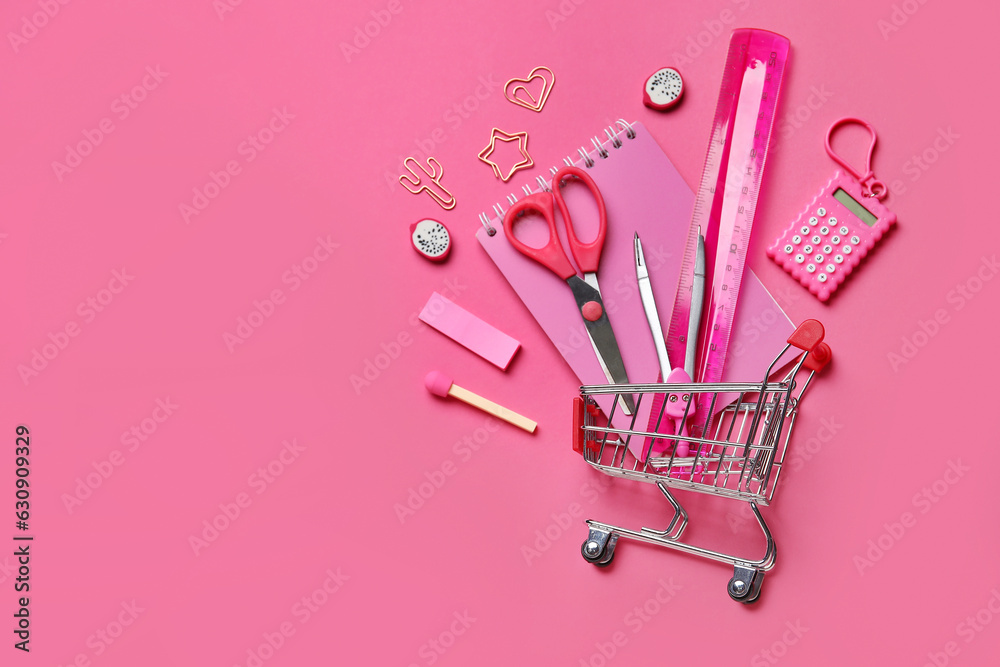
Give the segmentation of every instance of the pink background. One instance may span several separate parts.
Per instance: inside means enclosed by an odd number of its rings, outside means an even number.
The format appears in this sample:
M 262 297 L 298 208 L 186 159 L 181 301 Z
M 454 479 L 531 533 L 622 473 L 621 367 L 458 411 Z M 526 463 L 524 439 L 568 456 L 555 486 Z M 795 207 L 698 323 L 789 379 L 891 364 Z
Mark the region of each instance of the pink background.
M 13 556 L 0 556 L 3 664 L 85 665 L 526 664 L 905 664 L 987 665 L 998 655 L 1000 623 L 987 606 L 1000 587 L 997 531 L 994 332 L 999 282 L 989 264 L 1000 242 L 996 221 L 995 4 L 926 2 L 625 2 L 397 3 L 241 2 L 221 16 L 211 0 L 163 3 L 14 1 L 2 9 L 3 32 L 30 35 L 3 51 L 2 68 L 0 297 L 6 318 L 2 381 L 4 450 L 0 471 L 4 542 L 13 546 L 14 427 L 26 423 L 32 432 L 32 654 L 12 649 Z M 658 527 L 667 513 L 654 487 L 623 481 L 610 484 L 571 452 L 569 426 L 575 379 L 473 239 L 479 213 L 509 192 L 476 157 L 493 127 L 528 132 L 538 175 L 619 117 L 643 121 L 693 188 L 698 183 L 730 28 L 765 27 L 790 37 L 793 49 L 749 263 L 794 319 L 822 318 L 837 360 L 804 402 L 781 487 L 766 514 L 778 544 L 778 562 L 753 608 L 731 602 L 724 590 L 731 568 L 624 541 L 611 568 L 600 572 L 579 556 L 587 518 Z M 764 249 L 834 170 L 820 143 L 830 121 L 846 114 L 868 118 L 881 133 L 875 164 L 901 222 L 828 305 L 822 305 L 764 256 Z M 415 320 L 433 290 L 495 323 L 524 343 L 507 374 Z M 741 504 L 681 494 L 692 516 L 689 539 L 754 555 L 763 547 Z M 474 409 L 427 395 L 421 380 L 430 368 L 540 422 L 535 436 L 491 424 Z M 401 160 L 422 146 L 440 160 L 459 205 L 449 213 L 394 183 Z M 558 79 L 541 115 L 508 104 L 496 86 L 544 63 Z M 422 216 L 439 217 L 456 237 L 453 255 L 443 267 L 426 263 L 408 247 L 407 226 Z M 688 88 L 681 107 L 662 116 L 640 105 L 641 83 L 655 68 L 678 63 Z M 187 225 L 179 209 L 232 160 L 238 173 Z M 61 180 L 52 166 L 103 121 L 112 131 Z M 280 302 L 244 342 L 227 346 L 225 336 L 277 289 Z M 272 122 L 274 108 L 295 116 L 252 161 L 243 141 Z M 250 504 L 196 554 L 189 541 L 237 499 Z M 339 246 L 305 280 L 282 277 L 317 249 L 319 237 Z M 132 110 L 114 101 L 142 83 L 148 66 L 167 74 Z M 442 486 L 402 523 L 395 508 L 429 478 Z M 65 499 L 113 457 L 112 474 L 69 510 Z M 388 22 L 356 53 L 342 52 L 374 16 Z M 18 370 L 44 349 L 54 358 L 25 382 Z M 305 449 L 273 465 L 269 483 L 255 472 L 280 457 L 286 440 Z M 859 574 L 871 542 L 892 547 Z M 921 346 L 905 364 L 891 363 L 914 338 Z M 131 452 L 129 429 L 146 424 L 145 439 Z M 368 386 L 351 385 L 377 362 Z M 178 405 L 167 417 L 158 399 Z

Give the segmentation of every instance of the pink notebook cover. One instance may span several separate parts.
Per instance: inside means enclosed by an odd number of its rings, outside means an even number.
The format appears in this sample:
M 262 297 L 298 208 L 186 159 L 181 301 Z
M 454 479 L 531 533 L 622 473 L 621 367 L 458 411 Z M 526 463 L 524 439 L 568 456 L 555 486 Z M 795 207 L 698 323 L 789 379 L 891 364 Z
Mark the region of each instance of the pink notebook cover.
M 695 195 L 642 124 L 634 123 L 636 137 L 630 140 L 623 131 L 617 135 L 623 145 L 616 149 L 608 142 L 603 145 L 609 156 L 601 159 L 595 152 L 589 153 L 595 164 L 589 170 L 606 202 L 608 225 L 598 277 L 599 286 L 631 383 L 656 383 L 659 369 L 654 344 L 639 296 L 634 261 L 633 236 L 637 231 L 641 239 L 663 331 L 668 330 Z M 505 238 L 502 221 L 494 216 L 489 222 L 496 233 L 491 236 L 485 227 L 476 232 L 478 241 L 584 385 L 607 384 L 568 285 L 549 270 L 515 250 Z M 733 338 L 723 377 L 724 382 L 759 381 L 776 354 L 781 351 L 794 326 L 749 268 L 742 287 Z M 596 231 L 596 210 L 584 186 L 571 184 L 563 190 L 578 236 L 584 241 L 594 238 Z M 543 245 L 547 229 L 532 215 L 518 222 L 517 236 L 532 246 Z M 750 321 L 770 310 L 775 323 L 763 331 Z M 652 400 L 644 400 L 634 425 L 645 428 Z M 616 412 L 615 427 L 626 428 L 632 419 Z M 611 397 L 597 397 L 604 414 L 610 414 Z M 560 219 L 556 219 L 564 248 L 568 248 Z M 633 439 L 633 454 L 642 447 L 642 439 Z M 682 364 L 684 359 L 671 359 L 673 367 Z M 752 331 L 753 341 L 740 333 Z M 533 182 L 532 192 L 540 188 Z

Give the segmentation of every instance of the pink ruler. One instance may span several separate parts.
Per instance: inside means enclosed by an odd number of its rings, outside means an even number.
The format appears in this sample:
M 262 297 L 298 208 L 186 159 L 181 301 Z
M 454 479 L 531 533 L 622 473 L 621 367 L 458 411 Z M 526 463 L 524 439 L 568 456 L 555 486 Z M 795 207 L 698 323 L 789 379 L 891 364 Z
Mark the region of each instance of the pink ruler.
M 695 201 L 667 343 L 669 353 L 673 359 L 683 359 L 690 308 L 698 228 L 705 234 L 706 274 L 711 280 L 701 326 L 696 381 L 714 383 L 721 382 L 730 341 L 759 191 L 783 73 L 790 47 L 789 40 L 781 35 L 759 29 L 739 29 L 732 34 L 701 182 Z M 707 420 L 710 405 L 699 405 L 695 423 L 701 425 Z

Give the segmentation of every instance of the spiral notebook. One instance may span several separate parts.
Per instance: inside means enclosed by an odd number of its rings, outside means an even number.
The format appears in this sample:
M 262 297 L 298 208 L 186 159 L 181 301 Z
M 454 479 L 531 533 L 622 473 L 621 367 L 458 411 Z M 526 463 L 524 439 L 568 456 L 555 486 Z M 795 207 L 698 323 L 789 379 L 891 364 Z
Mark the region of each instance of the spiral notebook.
M 669 327 L 695 195 L 642 124 L 621 122 L 606 131 L 607 141 L 593 140 L 594 149 L 580 148 L 573 164 L 588 169 L 604 198 L 607 211 L 606 238 L 598 274 L 602 295 L 631 383 L 656 383 L 659 369 L 655 348 L 639 295 L 634 262 L 633 235 L 640 234 L 663 331 Z M 481 214 L 477 239 L 584 386 L 607 383 L 573 297 L 564 280 L 514 249 L 504 236 L 502 214 L 507 205 L 497 203 L 492 214 Z M 749 268 L 744 280 L 723 382 L 760 381 L 777 352 L 781 350 L 795 327 Z M 596 209 L 585 188 L 566 187 L 563 191 L 579 237 L 584 240 L 594 238 L 597 227 Z M 518 237 L 532 246 L 543 245 L 548 228 L 529 217 L 518 223 Z M 551 186 L 542 177 L 521 190 L 525 195 Z M 610 414 L 611 396 L 599 396 L 597 400 L 605 414 Z M 650 405 L 640 406 L 637 423 L 644 425 Z M 682 365 L 684 359 L 671 359 L 672 365 Z M 568 246 L 560 223 L 563 246 Z M 791 354 L 774 368 L 791 359 Z M 512 194 L 507 202 L 517 201 Z

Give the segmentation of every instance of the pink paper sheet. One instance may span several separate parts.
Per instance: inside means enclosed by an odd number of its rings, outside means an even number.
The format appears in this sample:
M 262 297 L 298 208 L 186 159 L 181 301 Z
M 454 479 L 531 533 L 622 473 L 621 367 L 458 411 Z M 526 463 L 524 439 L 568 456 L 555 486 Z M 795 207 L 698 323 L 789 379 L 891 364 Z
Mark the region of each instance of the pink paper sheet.
M 620 133 L 623 144 L 618 150 L 606 141 L 607 159 L 591 153 L 594 164 L 589 171 L 602 193 L 607 207 L 608 227 L 598 281 L 631 383 L 656 383 L 659 369 L 655 349 L 638 292 L 634 263 L 633 234 L 640 233 L 663 329 L 667 330 L 677 286 L 694 195 L 661 148 L 641 124 L 634 124 L 636 135 L 633 140 Z M 484 227 L 477 232 L 477 238 L 517 294 L 584 385 L 607 384 L 568 285 L 549 270 L 515 250 L 506 240 L 501 219 L 491 220 L 495 233 L 492 237 Z M 763 380 L 766 370 L 795 327 L 753 273 L 748 270 L 743 286 L 723 382 Z M 584 188 L 568 187 L 564 193 L 579 236 L 586 241 L 595 235 L 596 219 Z M 537 229 L 517 230 L 518 235 L 534 246 L 542 243 Z M 639 408 L 635 426 L 645 426 L 653 401 L 645 401 Z M 632 419 L 618 412 L 613 424 L 618 428 L 628 428 Z M 610 396 L 597 396 L 600 407 L 609 415 L 612 401 Z M 752 326 L 754 317 L 774 323 L 767 327 Z M 633 453 L 639 454 L 642 439 L 634 441 Z M 673 366 L 682 363 L 683 359 L 671 359 Z

